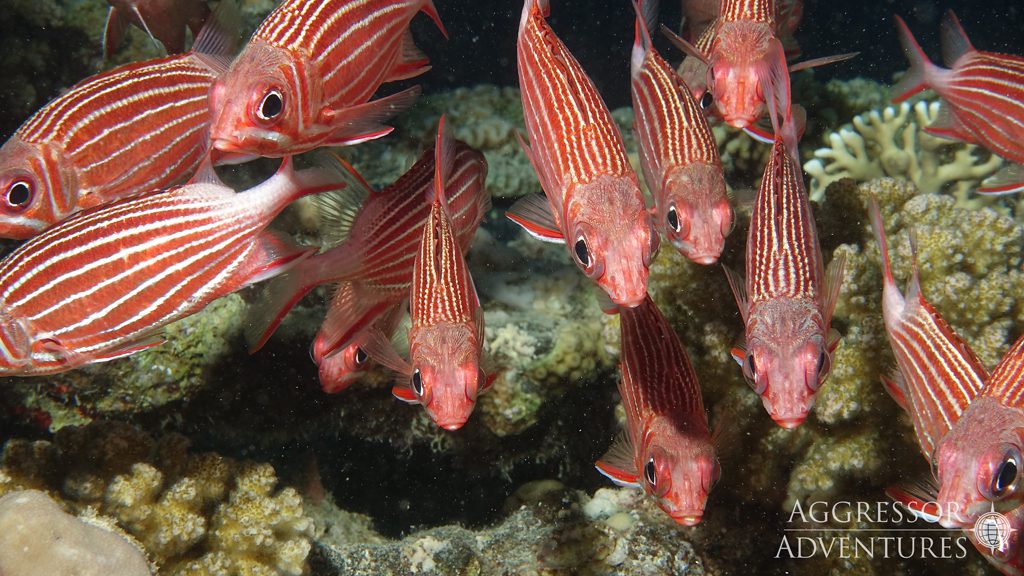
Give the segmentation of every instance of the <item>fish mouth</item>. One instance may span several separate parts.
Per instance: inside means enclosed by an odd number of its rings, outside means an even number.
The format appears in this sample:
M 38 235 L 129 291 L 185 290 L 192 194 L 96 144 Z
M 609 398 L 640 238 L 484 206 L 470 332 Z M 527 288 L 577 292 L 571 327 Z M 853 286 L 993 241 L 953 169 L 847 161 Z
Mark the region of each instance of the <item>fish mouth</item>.
M 719 256 L 715 254 L 707 253 L 694 253 L 689 256 L 691 260 L 699 264 L 706 265 L 711 265 L 715 264 L 718 260 Z
M 773 420 L 782 428 L 791 430 L 796 428 L 802 424 L 805 420 L 807 416 L 799 416 L 797 417 L 773 417 Z
M 702 514 L 694 514 L 670 514 L 670 517 L 676 522 L 684 526 L 691 527 L 696 526 L 702 519 Z
M 438 426 L 445 430 L 450 431 L 456 431 L 465 425 L 467 419 L 463 419 L 459 420 L 437 421 Z

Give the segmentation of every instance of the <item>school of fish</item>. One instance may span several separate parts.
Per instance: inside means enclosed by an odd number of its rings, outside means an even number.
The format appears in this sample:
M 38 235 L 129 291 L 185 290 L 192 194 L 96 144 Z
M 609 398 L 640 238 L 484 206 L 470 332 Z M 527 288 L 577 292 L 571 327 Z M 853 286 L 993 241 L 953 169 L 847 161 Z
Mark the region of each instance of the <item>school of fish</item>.
M 466 255 L 490 207 L 485 156 L 453 138 L 442 115 L 434 142 L 397 181 L 376 192 L 349 164 L 319 148 L 350 146 L 389 135 L 388 120 L 415 105 L 419 86 L 394 91 L 389 85 L 430 71 L 430 60 L 414 41 L 409 25 L 421 11 L 446 38 L 442 18 L 431 0 L 285 0 L 270 13 L 241 50 L 235 45 L 239 16 L 230 0 L 222 0 L 212 12 L 203 0 L 111 0 L 102 51 L 115 54 L 131 24 L 164 46 L 169 56 L 124 65 L 84 79 L 34 113 L 0 148 L 0 237 L 27 240 L 0 261 L 0 376 L 45 375 L 124 357 L 163 343 L 162 328 L 203 308 L 215 299 L 266 280 L 248 336 L 254 354 L 265 344 L 291 309 L 318 285 L 335 285 L 328 310 L 310 349 L 324 393 L 341 393 L 375 363 L 394 374 L 393 396 L 423 409 L 444 430 L 459 431 L 496 377 L 483 352 L 485 320 Z M 751 209 L 743 272 L 724 269 L 745 327 L 731 353 L 772 421 L 788 430 L 807 420 L 841 337 L 830 325 L 843 277 L 843 259 L 824 262 L 797 148 L 807 115 L 790 94 L 791 72 L 853 57 L 847 54 L 791 63 L 801 53 L 793 37 L 804 12 L 801 0 L 683 0 L 685 38 L 660 28 L 686 55 L 677 70 L 656 50 L 651 37 L 659 30 L 657 0 L 632 0 L 634 41 L 628 61 L 636 140 L 648 201 L 608 108 L 585 70 L 548 23 L 550 0 L 524 0 L 516 40 L 517 71 L 526 131 L 517 136 L 542 189 L 509 207 L 506 216 L 541 241 L 563 244 L 571 261 L 599 288 L 599 306 L 620 318 L 621 342 L 618 389 L 626 415 L 624 430 L 595 467 L 616 484 L 642 489 L 680 526 L 698 525 L 721 469 L 698 378 L 682 341 L 648 293 L 649 268 L 663 241 L 698 266 L 717 264 L 737 219 L 711 124 L 722 121 L 772 146 Z M 883 215 L 875 203 L 868 210 L 881 253 L 883 321 L 896 361 L 895 372 L 879 376 L 884 388 L 910 417 L 919 446 L 935 475 L 893 486 L 886 492 L 921 518 L 966 532 L 978 551 L 1004 574 L 1024 573 L 1024 334 L 990 373 L 926 298 L 913 261 L 911 282 L 901 293 L 891 268 Z M 940 25 L 944 68 L 931 62 L 899 15 L 894 23 L 910 67 L 893 89 L 895 103 L 929 88 L 941 99 L 941 112 L 926 130 L 936 136 L 977 144 L 1009 161 L 978 193 L 1007 194 L 1024 190 L 1024 57 L 976 50 L 952 11 Z M 287 205 L 308 195 L 319 208 L 323 247 L 305 247 L 266 227 Z M 259 158 L 280 158 L 277 173 L 249 190 L 236 191 L 219 180 L 214 167 Z M 1003 512 L 1014 530 L 998 548 L 978 541 L 972 527 L 989 511 Z M 296 170 L 292 156 L 311 152 L 313 167 Z M 185 52 L 186 27 L 195 40 Z

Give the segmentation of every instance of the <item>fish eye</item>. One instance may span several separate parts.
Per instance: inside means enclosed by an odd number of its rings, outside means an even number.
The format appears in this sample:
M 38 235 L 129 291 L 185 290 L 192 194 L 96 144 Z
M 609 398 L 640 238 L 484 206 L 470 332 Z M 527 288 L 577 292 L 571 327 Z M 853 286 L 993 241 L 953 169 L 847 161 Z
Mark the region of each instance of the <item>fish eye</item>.
M 420 370 L 416 369 L 413 373 L 412 378 L 412 386 L 414 393 L 418 396 L 423 396 L 423 388 Z
M 646 481 L 652 488 L 656 487 L 657 482 L 656 469 L 655 462 L 653 457 L 651 457 L 646 464 L 644 468 L 644 472 Z
M 24 180 L 17 180 L 10 185 L 7 191 L 6 200 L 8 207 L 14 209 L 22 209 L 26 207 L 31 203 L 33 195 L 32 187 L 30 183 Z
M 1010 490 L 1017 476 L 1018 468 L 1015 456 L 1009 455 L 1002 463 L 992 483 L 991 491 L 994 497 L 999 498 L 1005 496 Z
M 714 100 L 710 90 L 706 90 L 702 96 L 699 102 L 701 109 L 707 109 L 713 104 Z
M 579 262 L 585 269 L 589 269 L 591 265 L 590 252 L 585 237 L 581 234 L 577 239 L 574 245 L 574 252 L 576 257 Z
M 827 374 L 830 367 L 829 357 L 826 351 L 823 348 L 819 353 L 817 364 L 817 373 L 820 378 Z
M 257 110 L 257 116 L 262 120 L 272 120 L 282 113 L 283 109 L 283 97 L 279 90 L 271 89 L 264 97 Z
M 743 365 L 743 369 L 744 375 L 749 381 L 754 382 L 756 375 L 756 366 L 753 353 L 748 351 L 745 361 Z
M 356 365 L 363 365 L 367 360 L 367 356 L 365 352 L 361 348 L 357 347 L 355 352 L 354 359 Z
M 671 206 L 667 213 L 667 223 L 671 229 L 678 233 L 680 230 L 680 223 L 678 214 L 675 206 Z

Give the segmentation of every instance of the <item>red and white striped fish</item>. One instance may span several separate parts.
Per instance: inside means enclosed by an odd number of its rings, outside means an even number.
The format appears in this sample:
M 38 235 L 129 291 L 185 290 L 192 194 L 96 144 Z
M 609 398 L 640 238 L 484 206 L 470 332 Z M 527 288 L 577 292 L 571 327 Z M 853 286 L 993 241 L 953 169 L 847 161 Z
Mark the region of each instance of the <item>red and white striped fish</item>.
M 0 238 L 29 238 L 75 212 L 133 194 L 165 188 L 189 178 L 195 172 L 207 151 L 209 105 L 207 98 L 212 83 L 225 68 L 231 54 L 234 29 L 233 12 L 222 8 L 215 13 L 189 53 L 125 65 L 86 79 L 42 108 L 26 121 L 0 149 Z
M 319 364 L 333 355 L 346 352 L 355 337 L 379 321 L 388 311 L 408 298 L 423 227 L 429 218 L 435 169 L 435 150 L 431 148 L 396 182 L 379 192 L 373 192 L 365 182 L 353 185 L 338 193 L 319 197 L 322 218 L 321 227 L 331 248 L 311 257 L 267 285 L 262 299 L 255 307 L 249 334 L 252 352 L 261 348 L 290 309 L 309 291 L 321 284 L 338 283 L 325 320 L 313 343 L 312 357 Z M 491 206 L 485 187 L 487 165 L 483 155 L 461 142 L 455 142 L 446 190 L 449 209 L 460 248 L 467 250 L 478 226 Z
M 215 84 L 210 99 L 212 115 L 211 138 L 216 149 L 228 152 L 275 157 L 305 152 L 323 146 L 349 145 L 384 136 L 393 130 L 382 123 L 413 103 L 419 93 L 418 86 L 368 103 L 383 82 L 411 78 L 430 69 L 426 56 L 415 45 L 408 25 L 417 12 L 424 11 L 446 35 L 432 0 L 286 0 L 266 18 L 227 73 Z
M 369 355 L 405 376 L 406 380 L 393 387 L 394 396 L 406 402 L 422 405 L 431 419 L 441 428 L 451 431 L 459 429 L 466 423 L 474 408 L 477 396 L 492 384 L 481 368 L 482 349 L 484 340 L 484 317 L 473 281 L 455 230 L 446 194 L 448 176 L 451 172 L 454 147 L 445 130 L 445 120 L 442 115 L 438 129 L 433 192 L 429 219 L 422 228 L 420 245 L 416 254 L 409 299 L 411 325 L 408 331 L 409 361 L 405 362 L 380 336 L 366 346 Z
M 714 137 L 701 110 L 687 87 L 668 64 L 653 48 L 649 32 L 656 22 L 657 0 L 648 0 L 638 6 L 634 43 L 631 61 L 631 90 L 635 119 L 634 126 L 644 175 L 654 200 L 654 220 L 661 232 L 681 254 L 701 264 L 712 264 L 718 260 L 724 246 L 725 239 L 733 227 L 733 215 L 727 194 L 722 165 Z
M 1024 163 L 1024 57 L 977 50 L 972 46 L 954 13 L 947 10 L 941 26 L 943 60 L 948 69 L 939 67 L 931 62 L 911 34 L 904 21 L 895 16 L 904 53 L 910 62 L 910 68 L 893 88 L 893 101 L 898 103 L 925 89 L 933 89 L 942 99 L 939 115 L 926 130 L 929 134 L 964 141 L 987 148 L 1011 163 L 978 191 L 984 193 L 1011 193 L 1024 191 L 1024 172 L 1020 165 Z
M 830 355 L 839 341 L 829 326 L 842 278 L 843 259 L 834 259 L 826 273 L 823 268 L 822 255 L 808 196 L 805 189 L 797 145 L 797 124 L 792 115 L 788 75 L 781 44 L 776 43 L 772 51 L 772 84 L 777 90 L 769 95 L 775 140 L 753 207 L 746 248 L 746 284 L 734 271 L 726 271 L 746 326 L 746 345 L 735 348 L 732 355 L 741 365 L 745 376 L 762 399 L 765 407 L 776 423 L 785 428 L 794 428 L 805 420 L 830 369 Z
M 287 159 L 274 177 L 240 194 L 219 183 L 208 164 L 192 183 L 153 194 L 129 198 L 81 212 L 26 242 L 0 263 L 0 375 L 50 375 L 90 363 L 122 357 L 161 343 L 159 329 L 171 322 L 200 311 L 213 300 L 278 273 L 310 252 L 263 230 L 287 204 L 303 196 L 345 186 L 342 171 L 322 168 L 293 172 Z
M 920 287 L 915 258 L 906 296 L 901 293 L 893 278 L 884 228 L 877 203 L 873 201 L 871 207 L 871 219 L 880 249 L 883 268 L 883 284 L 882 305 L 886 329 L 898 368 L 898 374 L 890 379 L 882 379 L 887 389 L 900 406 L 910 413 L 920 449 L 927 460 L 931 461 L 939 444 L 981 390 L 989 373 L 968 346 L 925 298 Z
M 938 446 L 935 456 L 937 478 L 939 482 L 938 501 L 956 503 L 940 520 L 944 526 L 970 528 L 981 515 L 992 510 L 1004 513 L 1020 508 L 1024 501 L 1024 371 L 1024 337 L 1020 337 L 1002 358 L 983 387 Z
M 372 361 L 364 349 L 370 335 L 369 330 L 377 331 L 389 338 L 394 334 L 405 308 L 404 302 L 399 302 L 382 314 L 380 318 L 367 330 L 360 331 L 351 339 L 349 344 L 325 357 L 314 356 L 314 360 L 318 365 L 318 371 L 321 387 L 324 392 L 330 394 L 338 393 L 346 389 L 363 375 L 372 366 Z
M 658 505 L 678 523 L 691 527 L 700 522 L 710 490 L 719 479 L 720 470 L 702 399 L 699 383 L 686 351 L 675 332 L 648 295 L 638 307 L 620 309 L 621 348 L 619 389 L 626 415 L 626 426 L 621 436 L 596 465 L 599 471 L 619 485 L 641 488 L 656 499 Z
M 577 265 L 586 275 L 599 284 L 617 305 L 637 306 L 646 295 L 648 268 L 659 241 L 634 172 L 628 160 L 620 133 L 594 85 L 545 20 L 549 10 L 548 0 L 525 0 L 518 35 L 518 71 L 526 126 L 530 144 L 520 141 L 536 172 L 547 199 L 539 195 L 526 197 L 515 204 L 507 215 L 537 238 L 554 242 L 566 242 Z

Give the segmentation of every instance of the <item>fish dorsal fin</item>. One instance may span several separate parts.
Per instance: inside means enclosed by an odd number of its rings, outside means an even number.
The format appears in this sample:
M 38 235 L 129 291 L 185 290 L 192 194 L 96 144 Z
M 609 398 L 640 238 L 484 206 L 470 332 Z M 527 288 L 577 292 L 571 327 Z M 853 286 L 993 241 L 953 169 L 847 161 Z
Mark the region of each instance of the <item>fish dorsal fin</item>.
M 710 65 L 708 56 L 703 53 L 695 46 L 674 32 L 665 25 L 661 24 L 660 29 L 663 35 L 669 39 L 672 44 L 689 56 L 696 58 L 705 64 Z
M 732 291 L 740 311 L 745 324 L 747 320 L 749 305 L 745 282 L 741 274 L 733 269 L 723 264 L 722 267 L 726 275 L 730 287 Z
M 952 68 L 954 64 L 962 55 L 975 50 L 971 44 L 965 32 L 962 27 L 958 18 L 952 10 L 946 10 L 940 26 L 940 42 L 943 61 L 944 65 L 948 68 Z
M 657 25 L 658 4 L 658 0 L 633 0 L 634 11 L 636 15 L 634 49 L 639 48 L 645 53 L 652 49 L 653 43 L 649 32 Z
M 236 54 L 240 40 L 239 32 L 241 24 L 241 15 L 234 0 L 221 0 L 216 8 L 210 15 L 194 41 L 191 52 L 219 73 L 225 72 Z
M 909 412 L 910 408 L 906 392 L 906 385 L 901 372 L 895 370 L 888 375 L 883 375 L 879 377 L 885 389 L 897 404 L 905 411 Z
M 626 431 L 622 430 L 617 436 L 608 450 L 595 465 L 598 471 L 615 483 L 620 486 L 636 488 L 640 488 L 640 476 L 635 464 L 634 447 Z
M 446 212 L 451 216 L 448 210 L 448 200 L 445 188 L 452 170 L 454 159 L 454 142 L 445 126 L 447 118 L 442 114 L 438 124 L 435 147 L 435 162 L 433 194 Z
M 787 153 L 799 163 L 797 144 L 799 138 L 798 131 L 798 122 L 794 121 L 789 72 L 785 59 L 784 49 L 778 39 L 772 39 L 765 57 L 766 64 L 758 70 L 758 79 L 764 93 L 776 140 L 780 137 L 785 145 Z
M 843 280 L 846 256 L 842 253 L 832 259 L 826 270 L 824 282 L 824 303 L 822 311 L 827 322 L 831 320 L 838 298 Z
M 548 201 L 544 194 L 534 194 L 518 199 L 506 212 L 506 216 L 536 238 L 550 243 L 564 243 L 564 237 L 556 222 Z
M 365 202 L 373 193 L 372 189 L 362 176 L 345 160 L 335 155 L 330 155 L 332 168 L 347 185 L 342 188 L 315 195 L 313 201 L 318 210 L 319 226 L 324 248 L 334 247 L 347 240 L 351 232 L 353 225 Z

